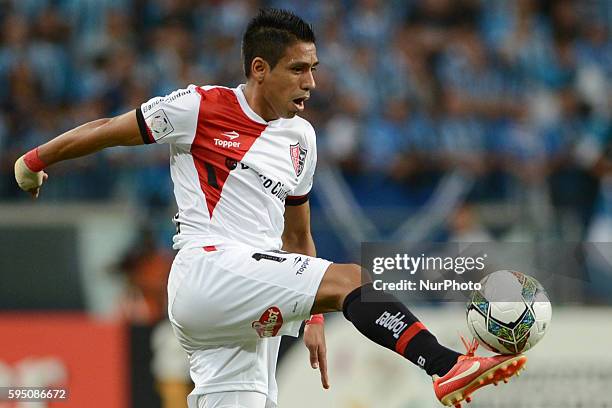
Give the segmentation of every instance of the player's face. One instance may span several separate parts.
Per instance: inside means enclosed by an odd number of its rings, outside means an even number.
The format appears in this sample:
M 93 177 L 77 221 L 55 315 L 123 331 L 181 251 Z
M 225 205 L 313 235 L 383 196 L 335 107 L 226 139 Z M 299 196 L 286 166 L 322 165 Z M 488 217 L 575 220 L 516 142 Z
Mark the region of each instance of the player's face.
M 304 110 L 305 101 L 310 97 L 310 92 L 316 86 L 313 74 L 318 63 L 315 44 L 307 42 L 298 42 L 286 48 L 284 55 L 266 77 L 264 83 L 265 97 L 269 106 L 274 112 L 277 117 L 292 118 L 298 113 Z

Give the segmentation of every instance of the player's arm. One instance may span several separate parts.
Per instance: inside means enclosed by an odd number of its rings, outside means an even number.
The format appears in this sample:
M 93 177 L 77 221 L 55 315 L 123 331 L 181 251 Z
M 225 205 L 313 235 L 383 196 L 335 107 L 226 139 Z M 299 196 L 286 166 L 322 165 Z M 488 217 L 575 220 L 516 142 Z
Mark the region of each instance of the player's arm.
M 296 205 L 287 205 L 285 209 L 285 226 L 282 236 L 283 246 L 283 250 L 290 252 L 299 253 L 311 256 L 316 256 L 316 250 L 310 227 L 310 212 L 309 201 Z M 312 367 L 320 370 L 322 387 L 329 389 L 329 381 L 327 371 L 326 346 L 323 323 L 323 315 L 314 315 L 306 324 L 304 331 L 304 342 L 309 351 L 310 357 L 310 362 Z
M 303 254 L 311 256 L 316 256 L 316 251 L 314 242 L 311 234 L 310 223 L 310 211 L 309 202 L 307 201 L 298 205 L 288 205 L 285 207 L 284 224 L 284 230 L 282 236 L 283 246 L 283 250 L 290 252 Z
M 50 165 L 61 161 L 88 155 L 108 147 L 119 146 L 130 146 L 144 144 L 139 128 L 136 111 L 131 111 L 122 115 L 108 119 L 100 119 L 87 123 L 62 134 L 22 156 L 15 162 L 15 175 L 18 185 L 25 191 L 29 191 L 34 197 L 38 196 L 40 187 L 47 177 L 43 169 Z
M 61 161 L 88 155 L 106 148 L 116 146 L 127 146 L 140 145 L 144 143 L 139 129 L 136 112 L 134 110 L 113 118 L 96 120 L 77 127 L 61 135 L 42 145 L 38 149 L 40 159 L 47 165 Z

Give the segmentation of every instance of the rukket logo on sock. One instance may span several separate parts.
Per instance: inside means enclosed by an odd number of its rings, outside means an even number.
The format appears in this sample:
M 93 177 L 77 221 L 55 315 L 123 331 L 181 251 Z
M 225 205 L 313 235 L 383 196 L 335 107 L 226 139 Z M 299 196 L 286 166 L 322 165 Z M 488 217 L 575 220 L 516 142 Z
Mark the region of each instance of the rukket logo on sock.
M 257 333 L 260 338 L 268 337 L 272 337 L 277 335 L 283 323 L 282 313 L 279 308 L 275 306 L 271 306 L 263 313 L 258 321 L 252 322 L 252 328 L 256 330 Z
M 405 315 L 398 311 L 394 316 L 389 312 L 385 311 L 375 322 L 377 324 L 393 332 L 393 337 L 398 339 L 401 333 L 409 324 L 403 322 Z

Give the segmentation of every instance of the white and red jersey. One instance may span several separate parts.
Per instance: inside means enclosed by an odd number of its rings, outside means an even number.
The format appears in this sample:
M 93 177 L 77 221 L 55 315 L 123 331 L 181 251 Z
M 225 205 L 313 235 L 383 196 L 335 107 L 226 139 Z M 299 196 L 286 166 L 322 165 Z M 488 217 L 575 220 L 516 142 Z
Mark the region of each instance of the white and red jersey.
M 168 143 L 170 147 L 170 165 L 178 211 L 174 221 L 177 225 L 177 233 L 174 238 L 174 249 L 189 247 L 241 243 L 258 248 L 277 249 L 281 247 L 285 204 L 300 204 L 306 201 L 312 185 L 316 161 L 316 143 L 314 128 L 304 118 L 279 119 L 266 122 L 249 107 L 243 93 L 244 84 L 234 89 L 216 86 L 200 87 L 191 85 L 185 89 L 178 90 L 164 97 L 153 98 L 137 109 L 137 119 L 145 143 Z

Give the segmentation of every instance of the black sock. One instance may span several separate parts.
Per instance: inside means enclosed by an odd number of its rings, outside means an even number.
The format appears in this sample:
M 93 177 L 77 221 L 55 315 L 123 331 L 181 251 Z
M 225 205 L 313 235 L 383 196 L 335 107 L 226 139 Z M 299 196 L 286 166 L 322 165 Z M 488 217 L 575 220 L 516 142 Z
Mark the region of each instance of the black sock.
M 439 344 L 437 340 L 409 310 L 391 294 L 375 290 L 370 282 L 348 294 L 343 303 L 343 315 L 364 335 L 376 343 L 400 354 L 418 366 L 422 368 L 430 375 L 444 376 L 457 361 L 460 354 Z M 367 294 L 369 302 L 365 302 L 361 298 Z

